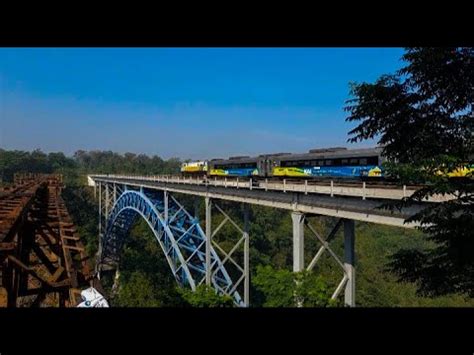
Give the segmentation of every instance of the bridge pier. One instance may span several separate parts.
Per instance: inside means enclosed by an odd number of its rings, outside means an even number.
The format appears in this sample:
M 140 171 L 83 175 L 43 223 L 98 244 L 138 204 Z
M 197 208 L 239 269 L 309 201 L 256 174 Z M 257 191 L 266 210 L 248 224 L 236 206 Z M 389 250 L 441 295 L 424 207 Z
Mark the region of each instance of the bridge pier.
M 111 184 L 106 184 L 105 187 L 105 222 L 104 226 L 106 231 L 108 218 L 109 213 L 110 201 L 110 189 L 109 185 Z
M 243 235 L 244 239 L 244 302 L 246 307 L 249 307 L 250 303 L 250 297 L 249 293 L 250 285 L 250 278 L 249 255 L 250 240 L 249 235 L 249 211 L 248 204 L 244 204 L 244 231 Z
M 194 201 L 194 218 L 197 220 L 199 220 L 200 201 L 200 199 L 196 198 Z
M 347 278 L 345 289 L 345 305 L 351 307 L 355 307 L 355 240 L 355 224 L 353 220 L 345 219 L 344 222 L 344 263 L 345 271 Z
M 163 192 L 164 202 L 164 220 L 166 225 L 168 225 L 169 217 L 169 205 L 168 201 L 169 197 L 168 195 L 168 191 L 164 190 Z
M 293 227 L 293 272 L 299 272 L 304 270 L 304 227 L 305 215 L 300 212 L 292 212 L 291 215 Z
M 102 201 L 102 184 L 99 180 L 98 185 L 98 205 L 99 211 L 98 209 L 99 215 L 99 222 L 98 226 L 99 236 L 101 235 L 102 231 L 101 229 L 102 225 L 102 205 L 101 207 Z
M 102 188 L 102 183 L 99 181 L 93 186 L 98 185 L 98 210 L 99 214 L 98 229 L 98 250 L 96 256 L 95 271 L 99 280 L 100 280 L 101 265 L 100 264 L 100 257 L 102 254 L 102 248 L 103 244 L 102 235 L 102 205 L 101 207 L 102 200 L 102 196 L 101 192 Z
M 304 226 L 306 225 L 309 229 L 319 241 L 321 245 L 315 256 L 309 264 L 306 270 L 312 270 L 326 249 L 337 263 L 343 272 L 343 277 L 333 294 L 331 298 L 336 299 L 344 288 L 344 306 L 355 307 L 355 224 L 354 220 L 341 218 L 336 224 L 326 238 L 322 238 L 315 229 L 311 226 L 303 213 L 294 211 L 291 214 L 293 226 L 293 272 L 299 272 L 305 269 L 304 262 Z M 336 235 L 339 229 L 343 225 L 344 227 L 344 257 L 342 261 L 331 248 L 329 243 Z
M 211 224 L 212 222 L 211 217 L 212 202 L 209 197 L 205 197 L 205 206 L 206 220 L 205 225 L 206 231 L 205 235 L 206 235 L 205 255 L 206 259 L 206 275 L 205 273 L 206 281 L 206 285 L 211 286 L 211 258 L 212 228 Z

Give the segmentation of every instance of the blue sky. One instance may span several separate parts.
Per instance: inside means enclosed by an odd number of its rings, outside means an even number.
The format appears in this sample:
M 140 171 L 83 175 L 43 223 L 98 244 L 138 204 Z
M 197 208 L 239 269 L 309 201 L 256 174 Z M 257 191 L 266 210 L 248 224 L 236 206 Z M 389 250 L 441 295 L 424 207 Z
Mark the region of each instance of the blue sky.
M 346 143 L 347 133 L 353 125 L 345 122 L 344 102 L 349 98 L 349 82 L 373 81 L 383 74 L 393 72 L 404 65 L 400 58 L 404 51 L 399 48 L 0 48 L 0 147 L 7 149 L 62 151 L 69 155 L 79 149 L 90 150 L 95 149 L 152 154 L 157 154 L 165 158 L 174 157 L 195 159 L 258 154 L 265 152 L 303 152 L 316 147 L 339 146 L 372 146 L 375 142 L 366 142 L 356 145 Z

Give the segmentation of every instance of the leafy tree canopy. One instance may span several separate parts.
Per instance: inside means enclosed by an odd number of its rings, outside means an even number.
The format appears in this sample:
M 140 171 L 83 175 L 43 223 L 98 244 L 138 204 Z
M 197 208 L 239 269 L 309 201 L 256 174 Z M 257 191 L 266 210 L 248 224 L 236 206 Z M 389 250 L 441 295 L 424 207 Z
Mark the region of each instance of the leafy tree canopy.
M 187 288 L 178 288 L 179 292 L 188 305 L 194 307 L 234 307 L 233 299 L 229 296 L 218 295 L 215 290 L 205 285 L 199 285 L 194 292 Z
M 265 300 L 262 306 L 271 307 L 296 307 L 300 305 L 306 307 L 325 307 L 334 304 L 330 299 L 331 295 L 327 286 L 321 277 L 314 273 L 310 272 L 303 272 L 295 273 L 287 269 L 276 270 L 271 266 L 258 266 L 256 275 L 253 281 L 258 290 L 264 294 Z
M 413 259 L 403 256 L 404 260 L 420 260 L 420 264 L 407 269 L 401 266 L 401 275 L 411 280 L 421 280 L 423 292 L 439 294 L 461 291 L 474 295 L 474 219 L 474 185 L 471 179 L 458 179 L 448 178 L 447 174 L 466 164 L 472 164 L 474 156 L 474 117 L 473 113 L 474 93 L 474 48 L 407 48 L 403 58 L 407 65 L 393 75 L 384 75 L 374 83 L 353 83 L 350 90 L 353 97 L 345 108 L 349 115 L 346 120 L 359 124 L 349 132 L 349 142 L 355 142 L 375 138 L 383 148 L 383 153 L 388 159 L 387 170 L 389 174 L 399 177 L 401 183 L 421 182 L 426 185 L 410 197 L 391 207 L 404 207 L 436 194 L 452 194 L 455 198 L 447 202 L 434 205 L 411 217 L 408 221 L 417 221 L 437 247 L 420 255 L 413 255 Z

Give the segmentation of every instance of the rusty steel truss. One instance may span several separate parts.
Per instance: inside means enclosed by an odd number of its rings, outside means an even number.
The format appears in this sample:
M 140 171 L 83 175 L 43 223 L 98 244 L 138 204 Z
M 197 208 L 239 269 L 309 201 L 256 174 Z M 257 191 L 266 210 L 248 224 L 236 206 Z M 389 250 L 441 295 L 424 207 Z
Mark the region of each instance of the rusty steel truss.
M 77 231 L 68 213 L 61 195 L 63 184 L 61 175 L 26 174 L 17 174 L 14 178 L 14 185 L 0 189 L 0 307 L 75 307 L 80 301 L 80 290 L 91 285 L 98 286 L 93 276 L 93 270 L 89 265 L 89 261 Z

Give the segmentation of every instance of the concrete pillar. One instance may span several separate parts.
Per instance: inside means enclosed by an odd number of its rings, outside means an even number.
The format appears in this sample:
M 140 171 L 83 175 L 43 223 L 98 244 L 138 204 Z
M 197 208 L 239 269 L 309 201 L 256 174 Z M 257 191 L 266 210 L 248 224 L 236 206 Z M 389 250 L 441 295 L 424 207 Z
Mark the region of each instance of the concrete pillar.
M 345 291 L 345 306 L 355 307 L 355 241 L 355 225 L 353 220 L 344 219 L 344 265 L 348 280 L 346 284 Z
M 168 191 L 164 190 L 166 191 L 163 191 L 164 195 L 164 214 L 165 224 L 168 225 L 169 215 L 169 211 L 168 207 L 169 203 L 168 201 L 169 197 L 168 195 Z
M 293 225 L 293 271 L 298 272 L 304 270 L 304 219 L 305 217 L 303 213 L 297 212 L 292 212 L 291 214 Z
M 110 196 L 110 188 L 108 183 L 106 184 L 105 185 L 105 215 L 106 221 L 105 226 L 107 226 L 108 218 L 109 214 Z
M 99 201 L 98 208 L 99 215 L 98 234 L 98 248 L 96 264 L 96 271 L 98 279 L 100 280 L 100 276 L 101 269 L 100 265 L 101 257 L 103 249 L 102 232 L 102 205 L 101 207 L 102 199 L 102 191 L 101 184 L 99 181 L 98 186 L 98 203 Z
M 248 204 L 244 204 L 244 275 L 245 273 L 244 280 L 244 302 L 246 307 L 249 307 L 250 303 L 249 297 L 250 281 L 249 257 L 249 211 Z
M 206 196 L 205 200 L 206 218 L 206 285 L 210 286 L 211 284 L 211 238 L 212 234 L 211 221 L 211 214 L 212 202 L 210 198 Z
M 196 198 L 194 202 L 194 216 L 197 221 L 199 218 L 200 199 L 198 198 Z
M 97 183 L 99 184 L 99 202 L 98 206 L 99 216 L 99 223 L 98 227 L 99 235 L 100 237 L 102 230 L 101 232 L 102 218 L 102 205 L 101 207 L 102 199 L 102 186 L 101 182 Z

